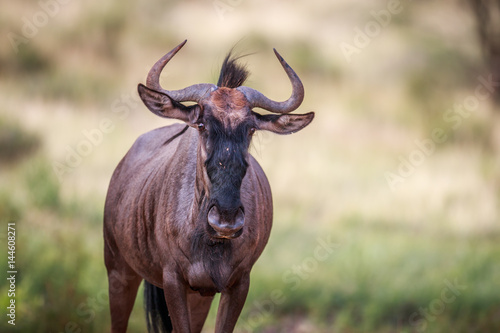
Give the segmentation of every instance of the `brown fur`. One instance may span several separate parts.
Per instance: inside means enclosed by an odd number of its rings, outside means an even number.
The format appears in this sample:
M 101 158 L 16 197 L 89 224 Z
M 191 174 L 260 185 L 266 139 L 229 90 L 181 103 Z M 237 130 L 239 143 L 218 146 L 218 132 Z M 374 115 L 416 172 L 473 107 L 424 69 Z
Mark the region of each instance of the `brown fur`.
M 240 91 L 231 88 L 221 87 L 211 94 L 210 100 L 213 104 L 212 115 L 220 121 L 225 126 L 233 129 L 249 117 L 250 113 L 248 106 L 248 102 L 245 97 Z
M 230 241 L 230 248 L 222 247 L 219 255 L 231 254 L 224 258 L 213 257 L 211 245 L 206 243 L 206 236 L 200 236 L 200 229 L 206 222 L 206 212 L 203 208 L 205 180 L 198 132 L 194 129 L 177 124 L 149 132 L 139 138 L 115 170 L 109 188 L 105 206 L 104 220 L 105 260 L 109 277 L 112 326 L 112 332 L 125 332 L 138 287 L 142 279 L 164 289 L 168 308 L 175 332 L 199 332 L 205 320 L 214 292 L 222 292 L 221 303 L 219 308 L 216 332 L 228 332 L 232 331 L 245 300 L 248 289 L 250 270 L 267 243 L 272 223 L 272 203 L 270 187 L 264 173 L 256 161 L 249 155 L 249 166 L 241 187 L 241 201 L 245 208 L 245 227 L 241 236 Z M 208 259 L 213 261 L 207 266 L 202 261 Z M 209 276 L 215 272 L 217 282 Z M 203 308 L 195 308 L 200 303 L 205 304 Z

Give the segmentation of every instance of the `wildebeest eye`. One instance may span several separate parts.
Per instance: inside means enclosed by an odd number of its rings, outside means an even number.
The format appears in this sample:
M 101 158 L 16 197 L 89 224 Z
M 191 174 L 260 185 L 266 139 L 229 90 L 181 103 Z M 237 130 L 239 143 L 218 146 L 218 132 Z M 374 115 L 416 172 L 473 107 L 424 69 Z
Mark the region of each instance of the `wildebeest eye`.
M 253 135 L 255 133 L 256 129 L 255 127 L 251 127 L 249 130 L 249 135 Z
M 205 130 L 205 126 L 204 123 L 198 123 L 198 129 L 201 133 L 202 132 Z

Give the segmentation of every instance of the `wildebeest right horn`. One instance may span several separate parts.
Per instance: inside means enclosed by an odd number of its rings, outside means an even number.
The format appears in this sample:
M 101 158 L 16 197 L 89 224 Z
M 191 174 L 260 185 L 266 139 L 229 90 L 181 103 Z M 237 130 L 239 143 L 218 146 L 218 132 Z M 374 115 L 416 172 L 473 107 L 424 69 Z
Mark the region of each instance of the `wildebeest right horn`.
M 273 49 L 277 57 L 288 76 L 292 85 L 292 94 L 288 100 L 281 102 L 274 101 L 268 98 L 258 91 L 248 87 L 244 86 L 236 88 L 243 93 L 249 102 L 252 108 L 256 106 L 275 113 L 288 113 L 293 111 L 299 107 L 303 100 L 304 96 L 304 88 L 300 79 L 293 69 L 288 64 L 275 49 Z
M 166 90 L 161 87 L 159 80 L 161 72 L 166 65 L 173 57 L 185 44 L 188 40 L 185 40 L 156 62 L 151 69 L 148 74 L 146 82 L 146 86 L 157 91 L 164 93 L 177 102 L 193 101 L 198 103 L 206 97 L 208 93 L 216 89 L 216 85 L 205 83 L 192 85 L 180 90 Z

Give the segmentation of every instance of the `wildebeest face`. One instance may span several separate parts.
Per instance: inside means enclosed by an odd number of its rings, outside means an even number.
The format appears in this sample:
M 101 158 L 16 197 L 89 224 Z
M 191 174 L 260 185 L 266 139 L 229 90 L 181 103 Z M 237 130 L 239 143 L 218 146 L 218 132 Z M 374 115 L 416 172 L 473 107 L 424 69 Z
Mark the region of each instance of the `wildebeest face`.
M 288 76 L 292 85 L 292 94 L 289 99 L 283 102 L 277 102 L 268 98 L 258 91 L 242 85 L 248 74 L 245 68 L 239 65 L 228 55 L 223 64 L 218 84 L 197 84 L 178 90 L 165 90 L 160 86 L 159 79 L 161 71 L 169 61 L 186 42 L 183 42 L 155 63 L 148 75 L 146 85 L 139 84 L 138 88 L 139 94 L 145 105 L 154 113 L 162 117 L 179 119 L 198 130 L 200 137 L 200 149 L 201 155 L 199 163 L 203 163 L 205 189 L 208 200 L 207 214 L 206 218 L 210 227 L 209 231 L 213 237 L 234 238 L 241 235 L 245 219 L 245 209 L 241 202 L 241 186 L 249 165 L 248 150 L 253 133 L 257 130 L 266 130 L 279 134 L 289 134 L 297 132 L 308 125 L 314 119 L 314 113 L 298 114 L 290 113 L 299 107 L 304 97 L 303 85 L 294 71 L 279 54 L 275 51 L 277 57 Z M 263 115 L 252 111 L 258 107 L 276 113 Z M 181 102 L 192 101 L 197 103 L 188 107 Z
M 201 151 L 205 170 L 209 180 L 208 189 L 209 201 L 208 222 L 214 231 L 214 236 L 222 238 L 234 238 L 241 235 L 245 217 L 244 210 L 240 200 L 240 188 L 248 166 L 248 150 L 252 136 L 256 130 L 267 130 L 279 134 L 290 134 L 298 131 L 308 125 L 314 117 L 314 113 L 300 114 L 272 114 L 262 115 L 251 110 L 249 103 L 243 93 L 236 88 L 219 87 L 208 94 L 206 98 L 195 105 L 186 106 L 171 99 L 168 95 L 139 84 L 139 93 L 146 106 L 154 113 L 163 117 L 180 119 L 184 121 L 190 126 L 198 130 L 201 142 Z
M 241 185 L 248 168 L 248 149 L 256 126 L 253 115 L 243 94 L 235 89 L 221 87 L 212 93 L 210 97 L 203 105 L 202 115 L 196 123 L 201 139 L 201 144 L 200 148 L 206 174 L 209 181 L 208 187 L 209 205 L 207 220 L 216 237 L 233 238 L 241 234 L 245 219 L 244 208 L 241 202 L 240 193 Z

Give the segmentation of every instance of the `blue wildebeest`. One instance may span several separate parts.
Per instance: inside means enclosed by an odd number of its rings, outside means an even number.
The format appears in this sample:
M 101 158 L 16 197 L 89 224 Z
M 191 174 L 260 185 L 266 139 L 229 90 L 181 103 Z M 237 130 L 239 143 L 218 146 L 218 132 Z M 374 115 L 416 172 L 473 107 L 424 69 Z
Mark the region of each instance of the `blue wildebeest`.
M 161 117 L 178 119 L 184 123 L 160 128 L 140 136 L 114 171 L 109 187 L 105 205 L 104 220 L 105 259 L 108 275 L 112 332 L 125 332 L 140 282 L 145 279 L 145 305 L 148 331 L 200 332 L 204 323 L 215 293 L 222 293 L 216 320 L 216 332 L 232 332 L 244 304 L 249 287 L 249 275 L 252 267 L 264 249 L 270 234 L 273 210 L 270 186 L 262 169 L 248 151 L 252 136 L 256 130 L 265 130 L 280 134 L 289 134 L 301 130 L 313 120 L 314 113 L 289 114 L 302 103 L 304 95 L 303 85 L 294 71 L 275 50 L 276 55 L 292 83 L 292 96 L 284 102 L 273 101 L 254 89 L 242 86 L 249 73 L 229 52 L 223 63 L 218 84 L 196 84 L 180 90 L 164 90 L 159 83 L 160 72 L 186 41 L 158 60 L 149 72 L 145 86 L 139 83 L 138 92 L 143 102 L 153 113 Z M 276 113 L 263 115 L 252 111 L 257 107 Z M 183 105 L 188 101 L 196 104 Z

